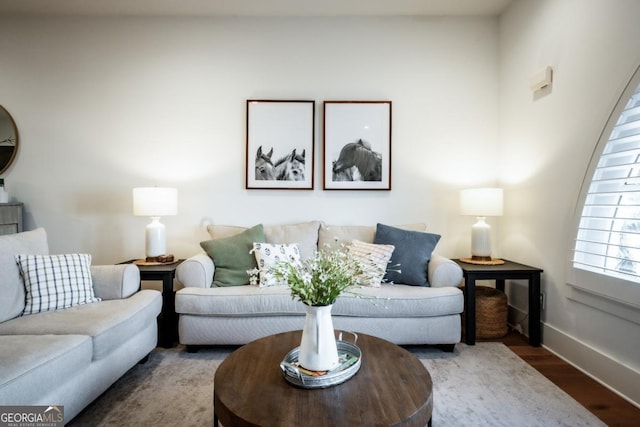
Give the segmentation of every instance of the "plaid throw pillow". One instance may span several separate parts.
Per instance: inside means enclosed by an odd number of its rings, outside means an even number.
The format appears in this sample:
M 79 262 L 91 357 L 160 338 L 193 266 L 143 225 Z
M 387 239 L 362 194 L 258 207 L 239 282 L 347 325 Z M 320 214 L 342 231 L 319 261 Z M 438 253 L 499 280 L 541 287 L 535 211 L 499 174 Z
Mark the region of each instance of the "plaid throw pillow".
M 66 255 L 19 255 L 15 256 L 25 286 L 26 296 L 26 304 L 22 315 L 67 308 L 77 305 L 101 301 L 100 298 L 95 297 L 90 270 L 91 256 L 87 254 L 68 254 Z

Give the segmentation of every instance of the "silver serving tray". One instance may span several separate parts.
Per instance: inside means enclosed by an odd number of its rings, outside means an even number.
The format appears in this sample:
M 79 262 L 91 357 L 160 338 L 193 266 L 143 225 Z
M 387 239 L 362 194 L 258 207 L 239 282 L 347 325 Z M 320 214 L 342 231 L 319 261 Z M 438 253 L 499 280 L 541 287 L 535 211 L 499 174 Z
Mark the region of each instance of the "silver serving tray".
M 357 338 L 357 334 L 351 333 L 355 338 L 353 343 L 342 340 L 342 333 L 340 333 L 339 338 L 336 343 L 340 361 L 339 365 L 335 369 L 321 373 L 309 371 L 297 365 L 300 347 L 296 347 L 287 354 L 280 364 L 285 379 L 290 383 L 296 386 L 309 389 L 318 388 L 325 388 L 340 384 L 346 381 L 355 375 L 359 370 L 361 365 L 362 355 L 361 350 L 356 346 Z

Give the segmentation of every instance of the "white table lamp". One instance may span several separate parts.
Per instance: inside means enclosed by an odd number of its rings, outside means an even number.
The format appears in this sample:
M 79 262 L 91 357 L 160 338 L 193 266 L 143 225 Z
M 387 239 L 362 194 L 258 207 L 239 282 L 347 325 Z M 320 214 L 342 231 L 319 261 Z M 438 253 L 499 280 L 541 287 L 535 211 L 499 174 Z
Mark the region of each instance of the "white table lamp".
M 503 190 L 500 188 L 478 188 L 472 189 L 462 190 L 460 194 L 460 209 L 462 215 L 471 215 L 477 217 L 477 221 L 472 227 L 471 252 L 472 260 L 483 261 L 491 261 L 491 245 L 490 238 L 491 230 L 490 225 L 485 222 L 486 216 L 502 216 L 503 212 Z
M 133 201 L 134 215 L 139 216 L 147 216 L 151 217 L 151 221 L 146 227 L 145 249 L 147 258 L 152 258 L 166 255 L 166 238 L 165 227 L 160 221 L 161 216 L 177 215 L 177 189 L 173 188 L 159 187 L 143 187 L 133 189 Z

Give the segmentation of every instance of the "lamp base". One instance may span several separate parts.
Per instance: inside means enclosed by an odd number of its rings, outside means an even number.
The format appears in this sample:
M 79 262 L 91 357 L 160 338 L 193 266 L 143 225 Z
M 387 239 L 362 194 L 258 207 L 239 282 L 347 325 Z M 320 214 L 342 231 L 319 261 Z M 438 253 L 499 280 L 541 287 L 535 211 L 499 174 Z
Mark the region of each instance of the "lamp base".
M 160 217 L 151 217 L 151 222 L 145 227 L 145 254 L 147 258 L 162 256 L 166 254 L 166 233 L 164 224 L 160 223 Z
M 472 255 L 472 257 L 471 259 L 475 261 L 490 261 L 492 260 L 491 256 L 484 256 Z
M 462 258 L 458 261 L 460 261 L 467 264 L 482 265 L 500 265 L 505 264 L 505 261 L 501 259 L 491 258 L 488 259 L 490 260 L 476 260 L 472 258 Z
M 174 261 L 174 255 L 169 254 L 171 255 L 162 255 L 158 256 L 146 257 L 145 261 L 147 262 L 168 263 L 173 263 Z

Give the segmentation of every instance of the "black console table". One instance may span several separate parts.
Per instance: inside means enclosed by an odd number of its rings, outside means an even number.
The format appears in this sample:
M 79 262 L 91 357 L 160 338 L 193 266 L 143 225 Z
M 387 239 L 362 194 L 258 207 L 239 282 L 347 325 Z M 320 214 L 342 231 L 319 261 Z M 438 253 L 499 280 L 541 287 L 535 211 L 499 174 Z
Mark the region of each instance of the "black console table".
M 540 277 L 543 270 L 538 268 L 506 260 L 504 264 L 494 265 L 481 265 L 466 263 L 456 258 L 455 262 L 462 268 L 465 285 L 464 303 L 465 307 L 465 318 L 466 344 L 474 346 L 476 339 L 475 281 L 480 280 L 496 280 L 496 289 L 504 291 L 506 279 L 515 280 L 519 279 L 528 280 L 528 294 L 529 316 L 528 321 L 530 345 L 537 347 L 541 345 L 540 301 Z

